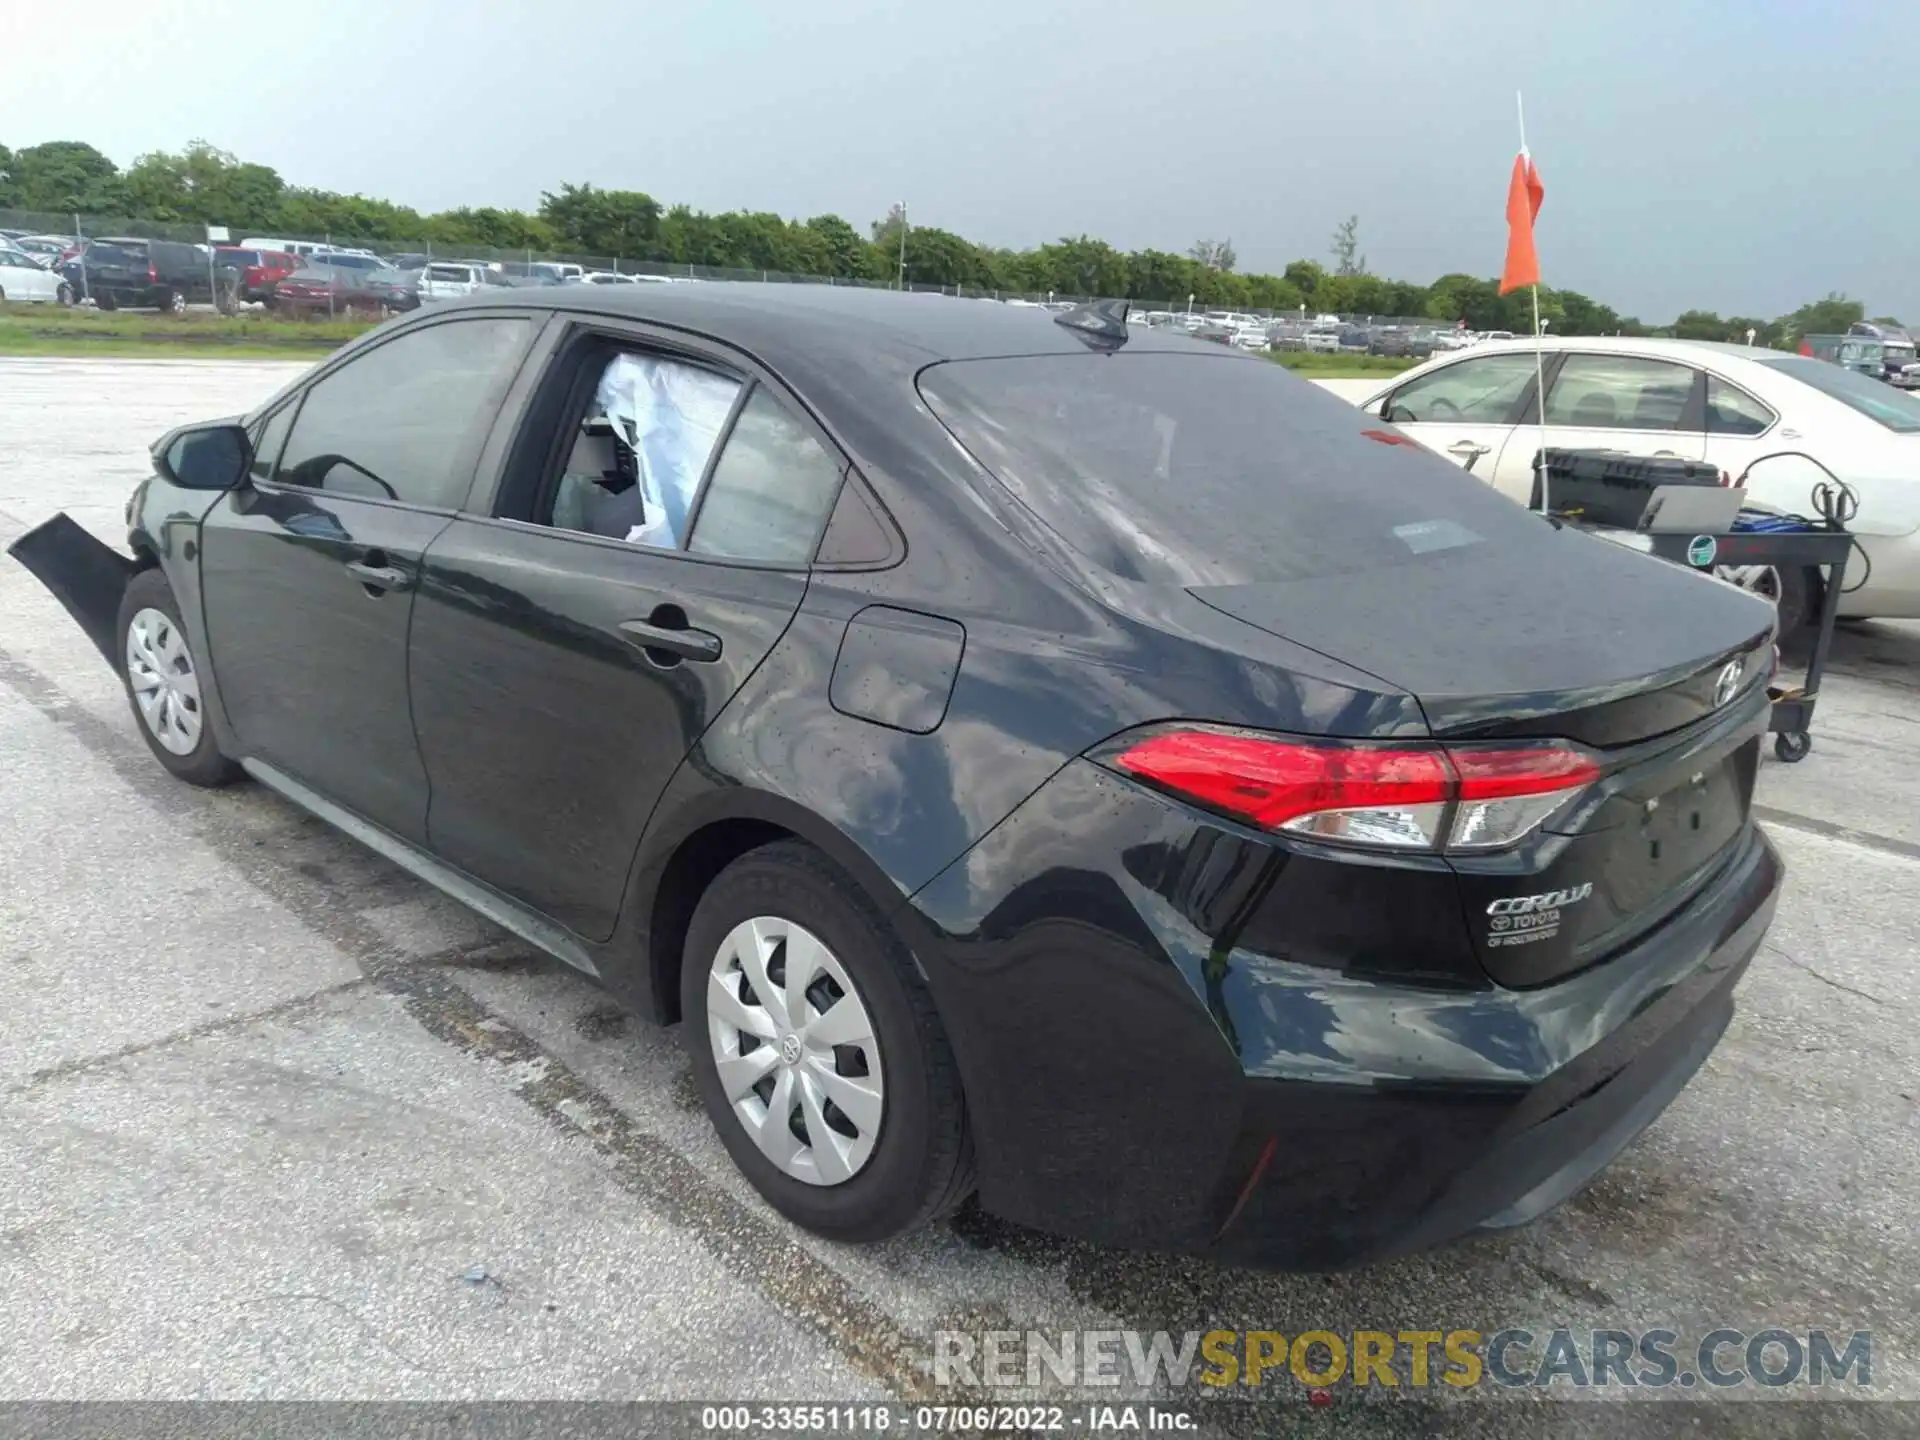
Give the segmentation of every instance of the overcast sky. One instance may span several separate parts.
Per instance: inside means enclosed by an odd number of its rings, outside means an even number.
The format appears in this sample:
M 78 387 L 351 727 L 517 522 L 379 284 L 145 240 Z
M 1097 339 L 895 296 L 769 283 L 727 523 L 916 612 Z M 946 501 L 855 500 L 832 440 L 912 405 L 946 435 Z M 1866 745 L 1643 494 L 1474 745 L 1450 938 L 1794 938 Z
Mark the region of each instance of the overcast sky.
M 385 197 L 425 210 L 481 204 L 528 208 L 564 180 L 646 190 L 663 202 L 870 220 L 904 198 L 912 220 L 1014 248 L 1084 231 L 1121 247 L 1183 250 L 1199 237 L 1231 237 L 1244 269 L 1276 271 L 1294 257 L 1327 258 L 1329 232 L 1353 212 L 1373 272 L 1425 282 L 1451 270 L 1495 274 L 1504 246 L 1503 193 L 1516 139 L 1514 89 L 1524 89 L 1529 140 L 1548 192 L 1538 235 L 1544 277 L 1654 321 L 1691 306 L 1769 317 L 1837 288 L 1883 312 L 1920 320 L 1920 126 L 1910 110 L 1920 58 L 1920 2 L 1906 0 L 1606 0 L 1594 5 L 1498 0 L 1214 0 L 976 0 L 950 5 L 839 0 L 565 4 L 496 0 L 334 0 L 290 7 L 212 0 L 92 0 L 85 8 L 12 0 L 0 6 L 0 144 L 83 138 L 120 162 L 197 137 L 276 168 L 288 181 Z

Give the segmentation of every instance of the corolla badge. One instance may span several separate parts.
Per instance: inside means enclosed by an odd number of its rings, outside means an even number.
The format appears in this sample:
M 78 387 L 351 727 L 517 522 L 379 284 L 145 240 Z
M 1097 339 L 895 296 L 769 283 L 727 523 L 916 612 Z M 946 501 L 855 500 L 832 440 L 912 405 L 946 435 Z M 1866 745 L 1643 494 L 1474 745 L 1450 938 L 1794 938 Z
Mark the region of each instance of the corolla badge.
M 1739 660 L 1727 662 L 1720 672 L 1716 680 L 1713 695 L 1713 702 L 1716 708 L 1729 702 L 1738 692 L 1743 673 L 1743 665 Z

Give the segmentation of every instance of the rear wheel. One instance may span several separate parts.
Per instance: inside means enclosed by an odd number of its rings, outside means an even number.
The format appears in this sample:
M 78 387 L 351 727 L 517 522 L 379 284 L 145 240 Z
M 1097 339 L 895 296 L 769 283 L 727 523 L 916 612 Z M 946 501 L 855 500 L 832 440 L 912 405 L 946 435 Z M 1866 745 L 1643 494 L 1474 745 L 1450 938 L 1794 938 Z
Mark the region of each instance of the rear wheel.
M 680 981 L 685 1041 L 708 1113 L 735 1164 L 778 1211 L 809 1230 L 842 1241 L 874 1242 L 918 1228 L 954 1210 L 972 1189 L 972 1155 L 957 1070 L 942 1024 L 905 948 L 859 889 L 825 855 L 791 840 L 753 851 L 725 869 L 701 898 L 687 936 Z
M 119 612 L 123 677 L 140 731 L 156 759 L 177 778 L 206 788 L 224 785 L 239 777 L 239 768 L 219 751 L 212 728 L 206 719 L 199 664 L 190 647 L 175 598 L 163 572 L 154 567 L 137 573 L 128 584 Z

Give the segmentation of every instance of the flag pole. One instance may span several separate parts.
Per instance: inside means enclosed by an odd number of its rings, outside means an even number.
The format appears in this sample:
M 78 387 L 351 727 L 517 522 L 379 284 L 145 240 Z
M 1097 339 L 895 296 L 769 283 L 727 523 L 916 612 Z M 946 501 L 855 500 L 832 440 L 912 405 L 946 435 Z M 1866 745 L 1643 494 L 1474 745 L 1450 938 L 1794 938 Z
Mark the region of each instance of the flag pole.
M 1536 366 L 1536 405 L 1539 435 L 1539 452 L 1536 472 L 1539 480 L 1541 514 L 1550 514 L 1548 470 L 1545 459 L 1548 438 L 1544 410 L 1545 403 L 1543 338 L 1540 324 L 1538 279 L 1531 285 L 1532 310 Z M 1516 107 L 1521 155 L 1531 162 L 1525 136 L 1523 95 L 1516 90 Z

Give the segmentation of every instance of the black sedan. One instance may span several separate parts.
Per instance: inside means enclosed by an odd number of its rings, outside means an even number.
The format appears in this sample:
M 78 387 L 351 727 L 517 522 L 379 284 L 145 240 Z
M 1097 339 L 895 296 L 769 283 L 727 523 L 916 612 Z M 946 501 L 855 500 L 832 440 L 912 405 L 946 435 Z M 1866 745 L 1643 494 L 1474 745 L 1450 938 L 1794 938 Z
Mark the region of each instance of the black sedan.
M 1665 1107 L 1714 1047 L 1773 911 L 1783 869 L 1749 812 L 1771 655 L 1772 610 L 1745 594 L 1534 516 L 1377 421 L 1267 362 L 1090 309 L 1059 315 L 926 295 L 748 284 L 491 291 L 389 322 L 243 418 L 175 431 L 128 507 L 130 559 L 57 516 L 14 545 L 126 678 L 135 723 L 160 765 L 198 786 L 251 776 L 597 981 L 639 1014 L 684 1025 L 699 1092 L 734 1161 L 778 1210 L 824 1236 L 871 1242 L 945 1216 L 970 1195 L 1010 1220 L 1120 1245 L 1190 1248 L 1267 1266 L 1327 1268 L 1529 1220 L 1577 1190 Z

